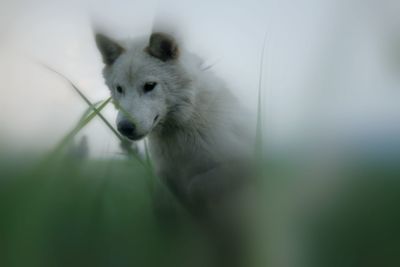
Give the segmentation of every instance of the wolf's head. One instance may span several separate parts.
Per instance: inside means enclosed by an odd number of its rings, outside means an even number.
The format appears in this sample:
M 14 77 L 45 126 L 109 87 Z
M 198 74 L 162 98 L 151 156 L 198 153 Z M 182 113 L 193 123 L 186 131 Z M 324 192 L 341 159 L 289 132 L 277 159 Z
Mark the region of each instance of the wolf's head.
M 146 40 L 138 40 L 125 43 L 115 41 L 101 34 L 95 36 L 97 46 L 102 56 L 105 66 L 103 72 L 104 78 L 119 109 L 117 120 L 117 127 L 120 133 L 132 140 L 139 140 L 153 131 L 158 130 L 168 121 L 181 119 L 188 114 L 194 93 L 190 89 L 190 79 L 180 59 L 180 50 L 174 38 L 166 34 L 160 33 L 154 33 Z

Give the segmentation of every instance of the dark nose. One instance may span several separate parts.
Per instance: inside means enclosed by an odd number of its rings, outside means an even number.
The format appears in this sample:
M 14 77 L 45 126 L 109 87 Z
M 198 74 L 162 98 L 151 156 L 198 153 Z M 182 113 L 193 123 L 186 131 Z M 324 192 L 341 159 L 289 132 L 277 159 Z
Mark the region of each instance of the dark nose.
M 117 126 L 119 132 L 123 135 L 129 138 L 131 138 L 135 137 L 136 133 L 135 125 L 129 121 L 125 120 L 119 122 Z

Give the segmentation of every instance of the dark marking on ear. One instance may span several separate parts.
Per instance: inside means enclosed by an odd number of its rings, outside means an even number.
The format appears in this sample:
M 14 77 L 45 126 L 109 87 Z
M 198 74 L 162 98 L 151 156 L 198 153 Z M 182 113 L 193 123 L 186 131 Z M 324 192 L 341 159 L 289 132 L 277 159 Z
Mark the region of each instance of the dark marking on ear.
M 177 59 L 179 55 L 179 50 L 177 45 L 173 37 L 164 33 L 154 33 L 150 36 L 149 45 L 146 49 L 146 50 L 150 55 L 155 57 L 165 62 L 166 61 L 170 60 Z
M 125 49 L 116 42 L 113 40 L 102 34 L 96 34 L 95 37 L 96 44 L 102 56 L 102 57 L 104 64 L 108 65 L 109 66 L 113 64 L 117 59 L 125 50 Z

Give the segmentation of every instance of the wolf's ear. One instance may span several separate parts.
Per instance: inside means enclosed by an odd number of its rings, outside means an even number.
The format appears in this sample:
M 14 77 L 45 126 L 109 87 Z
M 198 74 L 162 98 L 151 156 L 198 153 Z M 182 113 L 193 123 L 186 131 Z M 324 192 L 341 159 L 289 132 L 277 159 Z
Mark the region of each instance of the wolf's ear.
M 96 44 L 102 56 L 103 60 L 104 63 L 109 66 L 113 64 L 117 59 L 125 50 L 125 49 L 116 42 L 102 34 L 97 33 L 95 37 Z
M 154 33 L 150 36 L 149 45 L 146 49 L 146 50 L 150 55 L 155 57 L 165 62 L 166 61 L 170 60 L 177 59 L 179 54 L 179 50 L 177 45 L 176 42 L 173 37 L 167 34 L 163 33 Z

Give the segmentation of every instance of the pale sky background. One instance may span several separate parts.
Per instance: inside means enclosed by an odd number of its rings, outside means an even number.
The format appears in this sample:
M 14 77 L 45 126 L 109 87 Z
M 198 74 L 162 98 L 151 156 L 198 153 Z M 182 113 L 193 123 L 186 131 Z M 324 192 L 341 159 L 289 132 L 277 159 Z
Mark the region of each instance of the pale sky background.
M 94 43 L 90 22 L 94 21 L 102 26 L 112 37 L 125 38 L 150 33 L 155 19 L 166 18 L 177 27 L 177 31 L 186 48 L 198 54 L 211 64 L 215 63 L 213 69 L 229 85 L 245 106 L 252 110 L 256 110 L 260 60 L 263 39 L 266 32 L 267 39 L 263 79 L 265 123 L 267 127 L 267 140 L 279 146 L 291 144 L 303 136 L 312 136 L 316 133 L 327 138 L 343 138 L 368 132 L 372 129 L 386 129 L 391 132 L 399 131 L 400 124 L 400 2 L 395 0 L 296 0 L 262 0 L 145 1 L 116 0 L 112 1 L 78 1 L 0 0 L 0 82 L 0 145 L 19 151 L 51 148 L 73 127 L 86 107 L 77 94 L 60 78 L 39 66 L 33 60 L 39 60 L 60 71 L 72 80 L 94 101 L 105 99 L 109 94 L 101 75 L 102 64 Z M 116 137 L 99 121 L 94 121 L 83 131 L 89 138 L 91 153 L 103 157 L 111 156 L 118 151 Z M 111 107 L 103 113 L 114 123 L 115 110 Z

